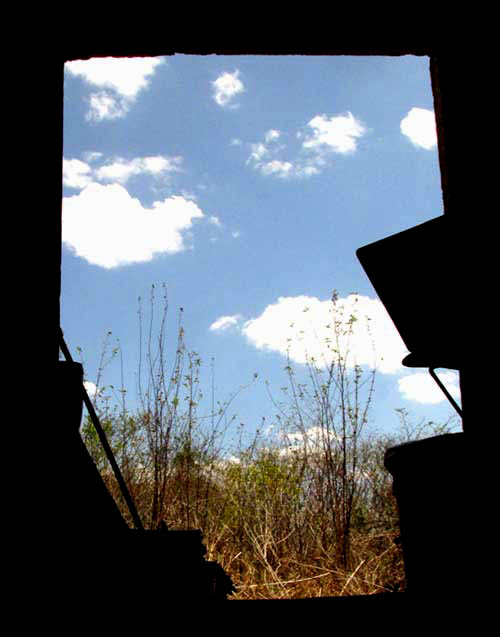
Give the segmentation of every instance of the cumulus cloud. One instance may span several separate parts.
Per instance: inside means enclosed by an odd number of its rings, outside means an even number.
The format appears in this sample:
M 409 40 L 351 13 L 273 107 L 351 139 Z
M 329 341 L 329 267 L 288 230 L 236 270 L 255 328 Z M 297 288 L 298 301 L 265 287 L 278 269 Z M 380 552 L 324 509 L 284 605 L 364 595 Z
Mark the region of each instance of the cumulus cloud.
M 263 158 L 270 153 L 265 144 L 260 142 L 251 144 L 251 153 L 249 159 L 248 157 L 247 163 L 252 163 L 255 167 L 259 167 Z
M 67 188 L 82 189 L 96 181 L 103 182 L 126 183 L 131 177 L 141 175 L 148 175 L 158 178 L 165 177 L 174 172 L 179 171 L 182 163 L 182 157 L 172 157 L 161 155 L 135 158 L 128 160 L 121 158 L 116 158 L 98 165 L 95 164 L 103 157 L 99 152 L 86 155 L 88 162 L 93 162 L 93 166 L 78 159 L 63 159 L 63 183 Z
M 89 121 L 98 121 L 122 118 L 128 113 L 131 105 L 131 100 L 123 99 L 109 93 L 103 92 L 98 93 L 92 93 L 89 98 L 89 109 L 86 118 Z
M 335 305 L 332 301 L 309 296 L 279 297 L 276 302 L 267 306 L 259 316 L 245 321 L 240 314 L 219 317 L 210 327 L 210 331 L 221 331 L 231 328 L 237 328 L 250 344 L 258 349 L 277 353 L 295 363 L 304 364 L 310 362 L 319 367 L 337 361 L 340 353 L 349 368 L 358 365 L 377 370 L 385 375 L 397 374 L 397 387 L 404 399 L 424 404 L 437 404 L 447 400 L 444 394 L 427 371 L 407 374 L 401 362 L 408 352 L 393 323 L 380 300 L 361 295 L 352 294 L 337 299 Z M 460 399 L 458 374 L 452 371 L 438 372 L 438 377 L 454 398 Z M 307 441 L 302 435 L 291 436 L 288 442 L 295 444 L 313 443 L 318 438 L 313 428 Z
M 212 83 L 214 94 L 214 98 L 217 104 L 221 106 L 229 106 L 233 101 L 236 96 L 244 91 L 244 86 L 242 82 L 239 78 L 240 73 L 237 69 L 234 73 L 230 73 L 226 72 L 222 74 Z
M 222 331 L 231 327 L 237 328 L 250 344 L 258 349 L 277 353 L 295 363 L 306 364 L 310 362 L 319 367 L 332 363 L 341 355 L 350 369 L 357 365 L 377 370 L 383 374 L 396 376 L 398 389 L 404 399 L 424 404 L 437 404 L 448 400 L 428 372 L 417 372 L 404 375 L 406 370 L 401 364 L 408 351 L 380 300 L 352 293 L 346 297 L 337 299 L 334 305 L 332 301 L 304 295 L 292 297 L 279 297 L 276 302 L 267 306 L 259 316 L 245 321 L 241 315 L 220 316 L 210 327 L 210 331 Z M 460 399 L 458 374 L 452 371 L 438 372 L 438 377 L 454 398 Z M 288 444 L 314 444 L 318 442 L 317 432 L 313 427 L 305 439 L 303 434 L 289 435 Z
M 250 144 L 251 153 L 246 163 L 265 176 L 272 176 L 280 178 L 289 178 L 297 175 L 299 170 L 298 166 L 290 161 L 281 158 L 285 149 L 285 145 L 277 143 L 281 136 L 281 132 L 272 128 L 264 134 L 263 141 Z
M 88 60 L 78 60 L 67 62 L 64 67 L 73 75 L 82 77 L 88 84 L 104 88 L 110 88 L 127 98 L 135 98 L 139 91 L 145 88 L 149 82 L 149 78 L 154 72 L 157 66 L 164 61 L 160 58 L 150 58 L 146 57 L 130 58 L 102 57 L 104 58 L 92 58 Z
M 261 165 L 261 173 L 264 175 L 273 175 L 285 178 L 293 175 L 294 171 L 294 167 L 292 163 L 287 161 L 282 161 L 276 159 L 265 162 Z
M 445 395 L 428 372 L 417 372 L 403 377 L 398 380 L 399 390 L 405 399 L 424 404 L 437 404 L 447 400 Z M 436 374 L 443 384 L 447 389 L 454 399 L 460 399 L 460 394 L 458 373 L 451 371 L 439 372 Z
M 97 387 L 93 382 L 89 381 L 86 381 L 83 383 L 89 398 L 94 399 L 96 396 L 98 392 Z
M 435 116 L 432 110 L 431 110 L 416 107 L 412 108 L 401 122 L 400 127 L 401 133 L 407 137 L 415 146 L 428 150 L 433 149 L 437 144 L 437 138 Z
M 163 58 L 121 58 L 106 57 L 102 58 L 92 58 L 88 60 L 78 60 L 67 62 L 64 69 L 71 75 L 82 78 L 86 83 L 99 89 L 97 92 L 91 93 L 89 100 L 89 111 L 86 118 L 98 121 L 123 117 L 135 100 L 139 92 L 147 87 L 153 74 L 158 66 L 163 63 Z
M 313 426 L 300 431 L 281 433 L 278 436 L 285 445 L 282 449 L 282 454 L 287 455 L 291 453 L 295 450 L 306 451 L 309 453 L 317 453 L 322 451 L 327 447 L 333 446 L 338 439 L 334 432 L 325 427 L 317 426 Z
M 278 166 L 279 165 L 287 165 L 292 166 L 291 162 L 286 162 L 276 158 L 285 148 L 285 145 L 277 143 L 281 136 L 281 132 L 275 129 L 271 129 L 264 133 L 262 141 L 250 144 L 251 153 L 246 162 L 248 164 L 264 173 L 270 174 L 274 172 L 279 173 L 281 170 L 274 170 L 270 165 Z
M 212 331 L 223 331 L 229 328 L 237 325 L 241 319 L 241 315 L 237 314 L 238 315 L 222 316 L 220 317 L 210 325 L 209 329 Z
M 268 130 L 264 135 L 262 141 L 250 144 L 251 152 L 246 163 L 265 176 L 270 176 L 284 179 L 295 178 L 308 178 L 318 174 L 328 166 L 335 154 L 345 155 L 354 153 L 357 149 L 357 140 L 365 134 L 366 130 L 361 122 L 349 112 L 345 115 L 338 115 L 330 117 L 323 115 L 318 115 L 311 119 L 305 127 L 295 135 L 295 139 L 302 140 L 298 148 L 292 148 L 283 142 L 283 133 L 276 129 Z
M 267 131 L 264 137 L 266 143 L 270 143 L 279 139 L 281 135 L 280 131 L 275 129 L 270 129 L 272 130 Z
M 318 115 L 309 121 L 308 126 L 313 132 L 308 134 L 302 145 L 304 149 L 311 150 L 317 152 L 331 151 L 341 154 L 349 154 L 354 152 L 357 147 L 357 140 L 365 134 L 366 130 L 362 123 L 353 116 L 349 111 L 346 115 L 340 115 L 329 117 L 325 115 Z
M 123 186 L 116 183 L 108 185 L 93 183 L 76 195 L 64 198 L 63 203 L 62 228 L 62 239 L 65 245 L 90 263 L 105 268 L 112 268 L 123 265 L 148 261 L 161 254 L 172 254 L 185 250 L 184 234 L 192 225 L 194 220 L 204 216 L 202 211 L 195 203 L 180 196 L 175 196 L 154 202 L 151 208 L 145 208 L 138 199 L 133 198 Z
M 354 294 L 337 300 L 335 305 L 330 301 L 307 296 L 279 297 L 277 302 L 266 307 L 260 316 L 246 321 L 242 327 L 242 332 L 249 342 L 258 349 L 273 351 L 290 358 L 293 362 L 304 364 L 313 359 L 318 365 L 330 363 L 338 357 L 338 352 L 346 358 L 348 366 L 361 365 L 378 368 L 382 373 L 395 373 L 401 369 L 401 362 L 407 350 L 380 300 Z
M 82 189 L 91 184 L 92 182 L 92 168 L 86 163 L 77 159 L 63 159 L 63 184 L 67 187 L 78 189 Z
M 156 156 L 135 158 L 131 160 L 126 160 L 119 158 L 111 162 L 100 167 L 96 172 L 96 176 L 99 181 L 103 181 L 125 183 L 131 176 L 142 174 L 147 174 L 158 177 L 180 170 L 180 166 L 182 162 L 182 158 L 178 157 Z

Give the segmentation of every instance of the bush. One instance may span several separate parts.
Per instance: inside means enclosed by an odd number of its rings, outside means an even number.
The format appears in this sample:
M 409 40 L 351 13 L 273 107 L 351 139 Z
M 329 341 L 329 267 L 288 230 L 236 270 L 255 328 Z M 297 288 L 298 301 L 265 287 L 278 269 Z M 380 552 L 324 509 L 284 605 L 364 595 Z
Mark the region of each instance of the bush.
M 164 520 L 170 528 L 201 528 L 210 559 L 220 562 L 236 584 L 238 599 L 275 598 L 363 594 L 404 589 L 404 576 L 401 552 L 394 540 L 398 535 L 398 516 L 389 475 L 382 464 L 385 450 L 393 444 L 437 429 L 431 422 L 415 428 L 404 410 L 399 412 L 401 428 L 398 436 L 378 435 L 368 429 L 368 417 L 374 389 L 375 372 L 350 364 L 345 347 L 354 318 L 333 322 L 331 341 L 325 345 L 335 353 L 325 365 L 309 359 L 305 379 L 300 382 L 290 362 L 285 369 L 287 383 L 280 401 L 270 394 L 277 411 L 273 428 L 265 434 L 254 432 L 244 444 L 244 426 L 240 427 L 239 447 L 231 453 L 224 445 L 225 431 L 234 420 L 227 417 L 228 406 L 238 392 L 224 403 L 212 404 L 207 418 L 198 416 L 203 397 L 199 383 L 201 361 L 197 354 L 186 350 L 180 312 L 175 356 L 171 371 L 167 373 L 165 351 L 167 300 L 165 292 L 158 336 L 154 336 L 151 319 L 143 344 L 143 316 L 140 304 L 141 362 L 137 375 L 141 409 L 132 414 L 125 407 L 125 390 L 121 390 L 122 405 L 111 408 L 105 391 L 97 392 L 94 402 L 145 527 L 155 529 Z M 128 521 L 129 515 L 112 475 L 108 471 L 91 422 L 86 419 L 81 433 L 109 488 Z M 149 302 L 152 313 L 155 305 L 154 288 Z

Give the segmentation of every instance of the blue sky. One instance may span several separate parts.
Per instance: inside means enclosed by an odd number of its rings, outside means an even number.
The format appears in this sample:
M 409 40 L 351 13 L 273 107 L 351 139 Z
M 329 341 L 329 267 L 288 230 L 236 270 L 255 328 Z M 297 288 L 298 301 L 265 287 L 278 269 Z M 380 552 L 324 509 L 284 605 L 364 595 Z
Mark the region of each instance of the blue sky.
M 217 397 L 223 400 L 258 376 L 230 407 L 239 420 L 255 427 L 263 415 L 272 422 L 274 410 L 266 393 L 266 380 L 275 393 L 283 385 L 287 346 L 300 374 L 307 356 L 324 357 L 332 289 L 336 289 L 345 312 L 369 317 L 376 353 L 360 319 L 350 343 L 352 359 L 367 369 L 378 366 L 372 422 L 388 430 L 397 423 L 395 408 L 407 408 L 415 419 L 446 420 L 455 413 L 425 370 L 407 370 L 400 365 L 406 350 L 354 254 L 358 247 L 443 214 L 433 106 L 427 57 L 177 56 L 162 58 L 96 59 L 66 63 L 65 75 L 63 240 L 61 322 L 70 349 L 82 348 L 87 379 L 95 383 L 103 338 L 112 330 L 111 345 L 119 340 L 123 353 L 123 373 L 130 408 L 134 407 L 139 333 L 137 311 L 139 296 L 147 303 L 151 286 L 166 283 L 169 301 L 168 327 L 174 348 L 178 309 L 182 307 L 187 349 L 196 349 L 204 363 L 203 382 L 210 386 L 209 370 L 213 359 Z M 120 387 L 121 369 L 117 360 L 108 367 L 103 383 Z M 442 378 L 453 395 L 459 398 L 456 374 L 443 369 Z

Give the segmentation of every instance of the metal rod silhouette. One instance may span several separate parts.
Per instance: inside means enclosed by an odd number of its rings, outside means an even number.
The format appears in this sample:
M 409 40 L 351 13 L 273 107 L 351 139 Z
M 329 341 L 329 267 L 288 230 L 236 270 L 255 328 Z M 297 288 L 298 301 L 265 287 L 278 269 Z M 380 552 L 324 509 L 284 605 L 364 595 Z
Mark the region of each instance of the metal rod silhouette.
M 440 380 L 434 370 L 437 369 L 434 367 L 430 367 L 429 372 L 432 377 L 438 385 L 449 401 L 457 412 L 462 419 L 463 415 L 462 409 L 458 405 L 446 388 Z
M 88 412 L 113 471 L 134 522 L 136 528 L 140 530 L 144 530 L 141 520 L 114 456 L 105 434 L 84 385 L 82 384 L 82 390 L 83 400 Z M 67 362 L 74 362 L 64 340 L 62 329 L 60 329 L 60 348 Z

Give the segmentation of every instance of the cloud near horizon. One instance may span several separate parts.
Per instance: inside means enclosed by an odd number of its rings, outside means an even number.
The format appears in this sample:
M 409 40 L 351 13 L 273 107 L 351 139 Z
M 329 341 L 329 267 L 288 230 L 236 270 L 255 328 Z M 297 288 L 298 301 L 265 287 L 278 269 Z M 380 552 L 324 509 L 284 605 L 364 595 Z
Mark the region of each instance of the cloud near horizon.
M 399 390 L 405 399 L 424 404 L 437 404 L 447 400 L 442 391 L 428 372 L 417 372 L 403 377 L 398 380 L 398 386 Z M 459 377 L 457 372 L 449 371 L 436 373 L 438 377 L 447 389 L 454 399 L 460 399 Z
M 98 392 L 97 387 L 93 382 L 89 381 L 84 381 L 84 386 L 86 391 L 88 395 L 91 400 L 95 398 L 97 396 Z
M 394 373 L 401 369 L 401 361 L 407 350 L 380 300 L 354 294 L 339 299 L 334 306 L 330 299 L 324 300 L 307 296 L 279 297 L 276 303 L 267 306 L 259 317 L 246 321 L 242 327 L 242 332 L 249 342 L 259 349 L 273 351 L 289 357 L 294 362 L 304 364 L 313 359 L 318 365 L 330 363 L 338 357 L 338 352 L 345 357 L 349 367 L 360 365 L 378 369 L 383 373 Z
M 412 373 L 404 375 L 407 369 L 402 366 L 402 360 L 408 352 L 393 323 L 379 299 L 355 294 L 339 299 L 334 306 L 332 301 L 304 295 L 292 297 L 279 297 L 276 302 L 267 306 L 259 316 L 245 321 L 240 314 L 220 317 L 210 325 L 210 330 L 215 332 L 236 328 L 254 348 L 264 351 L 274 352 L 294 363 L 304 365 L 311 361 L 318 367 L 329 364 L 338 358 L 338 351 L 346 357 L 346 365 L 351 368 L 355 365 L 377 370 L 384 375 L 396 375 L 398 389 L 404 399 L 425 404 L 435 404 L 447 400 L 428 373 Z M 438 374 L 454 397 L 459 395 L 456 375 L 450 371 Z
M 65 69 L 68 73 L 83 80 L 88 84 L 99 89 L 89 95 L 89 110 L 87 114 L 87 120 L 99 121 L 124 117 L 127 113 L 141 91 L 147 88 L 151 77 L 158 66 L 164 63 L 164 59 L 151 57 L 129 58 L 104 57 L 85 60 L 78 60 L 66 62 Z

